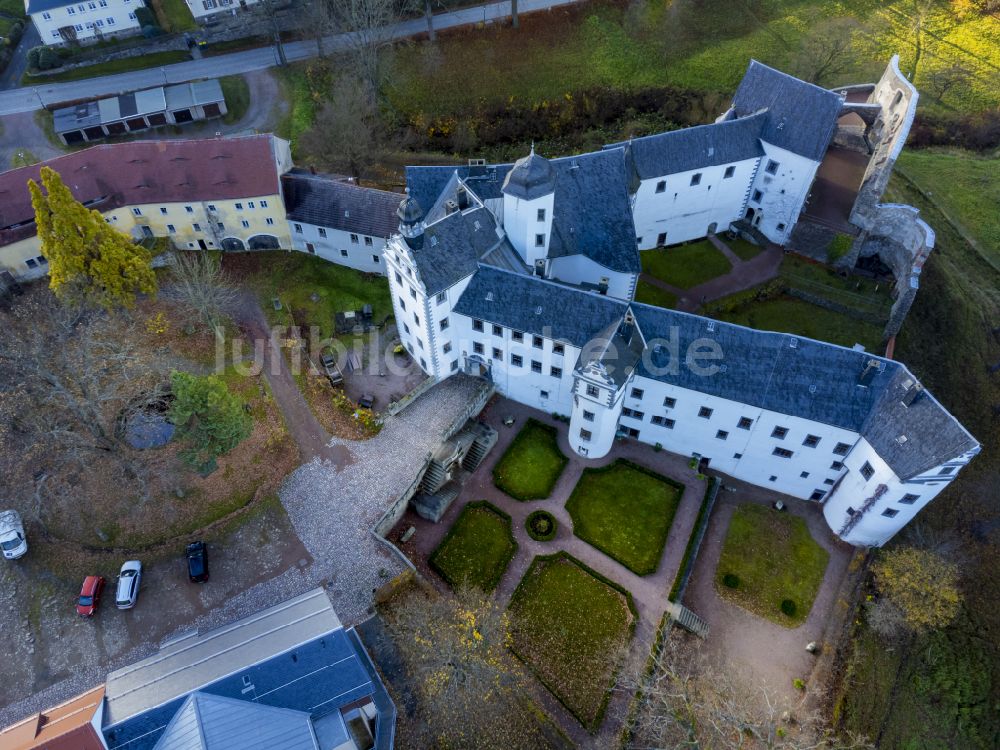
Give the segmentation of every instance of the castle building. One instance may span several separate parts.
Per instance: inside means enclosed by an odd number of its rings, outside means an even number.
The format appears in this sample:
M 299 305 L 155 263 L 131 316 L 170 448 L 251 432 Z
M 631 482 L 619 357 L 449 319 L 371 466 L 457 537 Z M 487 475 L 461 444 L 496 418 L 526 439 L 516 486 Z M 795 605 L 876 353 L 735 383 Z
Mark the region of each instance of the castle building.
M 599 152 L 549 160 L 533 151 L 514 164 L 408 168 L 408 194 L 398 207 L 399 233 L 390 237 L 383 252 L 400 339 L 425 372 L 440 380 L 460 371 L 487 378 L 508 398 L 570 419 L 569 443 L 580 457 L 603 458 L 618 437 L 631 438 L 695 458 L 702 467 L 822 505 L 829 527 L 850 544 L 880 546 L 913 518 L 979 452 L 979 444 L 903 364 L 867 352 L 780 333 L 766 332 L 633 302 L 641 250 L 691 240 L 731 228 L 764 242 L 791 244 L 831 146 L 846 116 L 860 112 L 871 124 L 864 137 L 906 139 L 896 106 L 915 107 L 915 92 L 892 61 L 880 84 L 866 86 L 864 98 L 823 90 L 753 61 L 728 111 L 713 124 L 611 144 Z M 914 258 L 925 258 L 934 234 L 914 223 Z M 860 189 L 868 211 L 878 214 L 880 191 Z

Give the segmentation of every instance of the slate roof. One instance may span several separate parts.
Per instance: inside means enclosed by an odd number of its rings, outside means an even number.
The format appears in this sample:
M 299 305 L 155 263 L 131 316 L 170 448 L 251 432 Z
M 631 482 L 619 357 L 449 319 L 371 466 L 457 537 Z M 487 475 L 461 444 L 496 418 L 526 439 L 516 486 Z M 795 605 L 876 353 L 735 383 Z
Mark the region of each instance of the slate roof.
M 731 103 L 736 117 L 743 118 L 767 109 L 767 120 L 760 137 L 766 142 L 818 162 L 822 160 L 835 130 L 843 101 L 839 95 L 776 70 L 756 61 L 752 59 Z
M 29 0 L 25 10 L 27 14 L 39 13 L 45 11 L 77 4 L 76 0 Z
M 760 142 L 761 134 L 768 119 L 767 113 L 761 112 L 747 117 L 660 133 L 605 146 L 604 149 L 625 148 L 639 177 L 644 180 L 706 167 L 730 164 L 763 156 L 764 152 Z
M 156 744 L 154 750 L 271 750 L 279 746 L 283 750 L 319 750 L 314 734 L 308 712 L 271 707 L 249 701 L 196 692 L 188 697 L 173 717 Z
M 513 168 L 507 173 L 501 192 L 526 200 L 532 200 L 552 193 L 555 185 L 555 172 L 550 162 L 546 159 L 535 153 L 533 146 L 530 154 L 516 161 Z
M 455 174 L 483 201 L 502 198 L 502 186 L 508 171 L 513 167 L 512 163 L 482 166 L 406 166 L 406 184 L 411 196 L 417 199 L 421 206 L 428 207 L 434 206 L 451 178 Z
M 398 222 L 396 212 L 405 195 L 364 187 L 324 175 L 315 175 L 303 170 L 293 170 L 281 178 L 282 191 L 288 219 L 313 225 L 386 239 L 397 230 Z

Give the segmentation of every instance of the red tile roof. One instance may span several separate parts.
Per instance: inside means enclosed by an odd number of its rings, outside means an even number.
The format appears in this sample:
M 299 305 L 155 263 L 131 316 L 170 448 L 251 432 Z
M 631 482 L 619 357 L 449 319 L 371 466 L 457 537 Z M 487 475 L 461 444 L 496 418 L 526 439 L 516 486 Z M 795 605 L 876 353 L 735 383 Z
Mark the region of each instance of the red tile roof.
M 0 247 L 34 235 L 33 212 L 27 187 L 28 179 L 38 180 L 41 166 L 49 166 L 60 174 L 77 199 L 103 211 L 134 204 L 222 200 L 279 194 L 280 190 L 271 134 L 241 137 L 188 140 L 141 141 L 99 145 L 55 158 L 44 163 L 0 173 Z
M 105 689 L 103 685 L 53 708 L 34 715 L 18 723 L 0 731 L 0 750 L 105 750 L 106 746 L 97 729 L 90 723 L 103 701 Z

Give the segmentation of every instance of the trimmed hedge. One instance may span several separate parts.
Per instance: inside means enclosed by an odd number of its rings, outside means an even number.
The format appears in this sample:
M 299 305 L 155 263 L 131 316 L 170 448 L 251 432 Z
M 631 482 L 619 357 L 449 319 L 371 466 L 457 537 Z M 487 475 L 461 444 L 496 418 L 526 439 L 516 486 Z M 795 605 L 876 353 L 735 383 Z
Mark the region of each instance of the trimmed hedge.
M 450 529 L 431 555 L 428 561 L 429 566 L 451 586 L 455 588 L 466 583 L 478 586 L 488 593 L 495 589 L 517 551 L 518 546 L 513 534 L 511 516 L 489 502 L 483 501 L 467 503 Z M 459 535 L 468 532 L 469 519 L 472 514 L 481 511 L 491 513 L 505 522 L 506 540 L 509 544 L 509 550 L 497 560 L 496 564 L 477 581 L 471 580 L 466 576 L 458 577 L 441 561 L 448 553 L 449 545 L 461 543 Z M 482 551 L 481 547 L 475 551 Z
M 542 510 L 536 510 L 529 514 L 525 521 L 525 527 L 528 534 L 531 538 L 537 541 L 549 541 L 555 537 L 558 529 L 558 523 L 555 517 L 550 512 Z
M 708 522 L 707 512 L 709 500 L 714 487 L 720 481 L 713 477 L 707 484 L 700 508 L 691 534 L 688 540 L 683 557 L 668 597 L 669 601 L 676 603 L 680 587 L 689 564 L 693 565 L 694 548 L 699 535 L 699 529 Z

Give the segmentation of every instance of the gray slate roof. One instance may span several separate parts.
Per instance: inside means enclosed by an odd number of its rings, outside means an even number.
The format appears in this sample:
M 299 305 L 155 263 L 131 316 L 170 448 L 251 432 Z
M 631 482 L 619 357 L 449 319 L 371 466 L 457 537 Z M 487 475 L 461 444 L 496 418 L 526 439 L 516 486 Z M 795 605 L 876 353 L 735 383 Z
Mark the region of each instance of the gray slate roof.
M 363 187 L 323 175 L 315 175 L 303 170 L 294 170 L 282 177 L 282 188 L 288 219 L 318 226 L 386 239 L 397 230 L 398 222 L 396 212 L 405 195 Z
M 481 200 L 502 199 L 502 187 L 507 174 L 513 166 L 512 164 L 500 164 L 483 166 L 407 166 L 406 171 L 406 184 L 411 196 L 415 197 L 425 209 L 434 205 L 452 177 L 457 174 Z
M 27 6 L 26 13 L 31 14 L 77 4 L 77 0 L 30 0 Z
M 516 161 L 513 168 L 508 172 L 502 188 L 504 193 L 526 200 L 533 200 L 553 192 L 555 185 L 555 175 L 553 167 L 547 159 L 536 154 L 532 147 L 531 154 Z
M 455 212 L 426 227 L 422 242 L 418 247 L 410 246 L 410 250 L 428 294 L 436 294 L 475 272 L 480 258 L 496 248 L 502 241 L 498 235 L 496 224 L 490 211 L 484 208 L 477 208 L 464 212 Z
M 776 70 L 756 61 L 752 60 L 736 92 L 732 104 L 736 117 L 744 118 L 767 109 L 768 118 L 760 137 L 766 142 L 816 161 L 822 160 L 835 130 L 843 101 L 839 95 Z
M 767 113 L 762 112 L 748 117 L 660 133 L 606 146 L 605 149 L 625 147 L 640 179 L 649 179 L 706 167 L 730 164 L 763 156 L 764 152 L 760 144 L 760 137 L 768 118 Z
M 308 712 L 272 707 L 248 701 L 197 692 L 190 695 L 168 725 L 153 750 L 271 750 L 279 746 L 283 750 L 318 750 Z

